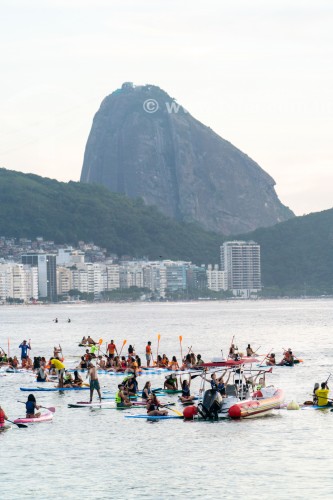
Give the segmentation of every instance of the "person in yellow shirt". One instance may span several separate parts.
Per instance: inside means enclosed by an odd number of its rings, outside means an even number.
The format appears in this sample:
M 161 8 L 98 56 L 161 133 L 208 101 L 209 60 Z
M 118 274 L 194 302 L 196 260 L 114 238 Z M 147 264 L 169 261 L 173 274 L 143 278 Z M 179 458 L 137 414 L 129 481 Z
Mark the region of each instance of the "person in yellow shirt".
M 318 406 L 331 406 L 331 402 L 328 401 L 329 389 L 327 382 L 323 382 L 322 384 L 321 382 L 321 388 L 316 390 L 315 393 L 316 396 L 318 401 Z
M 64 380 L 65 366 L 58 358 L 51 358 L 50 363 L 57 371 L 58 377 L 59 382 L 58 387 L 61 388 L 63 387 Z

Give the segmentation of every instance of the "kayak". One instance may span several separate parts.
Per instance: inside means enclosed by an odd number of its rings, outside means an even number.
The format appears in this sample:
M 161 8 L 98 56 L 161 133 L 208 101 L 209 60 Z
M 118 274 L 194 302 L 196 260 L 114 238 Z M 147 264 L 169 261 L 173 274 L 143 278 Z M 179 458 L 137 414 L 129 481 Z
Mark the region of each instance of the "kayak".
M 3 432 L 7 431 L 13 428 L 11 427 L 13 426 L 5 424 L 4 426 L 0 427 L 0 433 Z
M 44 391 L 48 392 L 53 391 L 51 392 L 58 391 L 68 391 L 72 390 L 76 391 L 83 390 L 89 390 L 89 387 L 74 387 L 52 388 L 36 387 L 26 388 L 20 387 L 20 391 L 33 392 L 39 392 L 37 391 L 44 392 Z
M 125 418 L 143 418 L 151 420 L 156 420 L 175 419 L 183 419 L 183 416 L 174 415 L 170 415 L 150 416 L 146 414 L 147 415 L 125 415 Z
M 47 410 L 45 413 L 41 414 L 41 416 L 37 418 L 19 418 L 15 420 L 14 421 L 15 424 L 22 423 L 36 423 L 40 422 L 49 421 L 53 419 L 53 414 L 51 411 Z
M 163 393 L 167 394 L 177 394 L 182 393 L 182 390 L 173 390 L 167 389 L 163 389 L 159 391 L 162 395 Z M 158 394 L 153 391 L 157 396 Z

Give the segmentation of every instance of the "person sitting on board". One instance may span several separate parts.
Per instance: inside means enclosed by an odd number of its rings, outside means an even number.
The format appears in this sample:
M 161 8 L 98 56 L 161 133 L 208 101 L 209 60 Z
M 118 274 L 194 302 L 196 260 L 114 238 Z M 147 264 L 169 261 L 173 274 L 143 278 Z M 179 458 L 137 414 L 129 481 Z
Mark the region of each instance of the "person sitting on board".
M 254 355 L 255 353 L 251 347 L 249 343 L 246 349 L 247 358 L 248 357 L 250 357 Z
M 139 355 L 135 355 L 135 359 L 137 363 L 138 368 L 141 368 L 141 357 L 140 359 Z
M 166 379 L 164 383 L 164 389 L 174 391 L 178 390 L 178 382 L 177 378 L 175 374 L 171 374 L 167 376 L 166 375 Z
M 128 395 L 131 395 L 135 396 L 138 392 L 138 384 L 136 376 L 135 372 L 127 381 L 126 387 L 127 385 L 127 391 Z
M 197 361 L 196 356 L 192 351 L 190 354 L 190 358 L 192 367 L 195 366 Z
M 101 355 L 99 355 L 97 359 L 97 364 L 98 368 L 100 368 L 102 370 L 106 370 L 106 362 L 107 361 L 103 360 L 103 356 Z
M 187 354 L 184 359 L 183 362 L 183 366 L 182 364 L 181 370 L 188 370 L 192 368 L 192 364 L 191 355 L 189 354 Z
M 315 383 L 314 386 L 313 393 L 313 397 L 312 401 L 313 405 L 318 405 L 318 398 L 316 394 L 316 392 L 319 388 L 320 387 L 319 383 Z
M 284 352 L 284 356 L 279 365 L 283 366 L 293 366 L 294 364 L 294 357 L 291 349 L 289 348 L 288 350 Z
M 168 368 L 169 362 L 168 358 L 167 358 L 166 354 L 163 354 L 162 358 L 161 363 L 162 366 L 160 367 L 167 368 Z
M 142 391 L 142 396 L 141 396 L 143 400 L 147 400 L 152 391 L 151 390 L 151 382 L 149 381 L 147 381 Z
M 80 344 L 84 345 L 87 344 L 87 340 L 85 336 L 84 336 L 81 341 Z
M 3 409 L 2 408 L 0 403 L 0 428 L 6 427 L 5 426 L 5 421 L 8 420 L 8 417 Z
M 235 359 L 236 356 L 238 356 L 238 348 L 236 345 L 232 343 L 229 350 L 229 356 L 227 357 L 234 359 Z
M 276 360 L 275 355 L 276 354 L 272 353 L 265 359 L 267 359 L 266 364 L 267 366 L 271 366 L 276 365 Z
M 123 384 L 119 384 L 118 386 L 118 390 L 115 396 L 115 400 L 117 408 L 118 407 L 127 407 L 132 406 L 132 405 L 129 399 L 124 393 L 124 386 Z
M 83 381 L 80 375 L 79 375 L 77 370 L 74 371 L 74 376 L 73 385 L 78 387 L 82 386 L 83 382 Z
M 35 413 L 35 409 L 38 410 L 40 409 L 40 406 L 37 405 L 35 397 L 33 394 L 29 394 L 26 404 L 26 418 L 39 418 L 41 414 L 40 412 Z
M 37 377 L 36 381 L 39 382 L 48 382 L 49 380 L 47 376 L 46 369 L 45 371 L 45 366 L 46 365 L 42 364 L 37 372 Z
M 69 370 L 66 370 L 64 376 L 64 386 L 68 387 L 72 387 L 73 385 L 73 378 L 70 372 L 67 371 Z
M 17 369 L 19 365 L 19 362 L 17 356 L 14 356 L 12 362 L 12 367 L 15 369 Z
M 23 361 L 24 363 L 24 368 L 27 370 L 32 370 L 33 366 L 32 360 L 29 357 L 24 360 L 22 360 L 22 368 L 23 366 Z
M 150 416 L 165 416 L 168 414 L 167 410 L 161 410 L 159 409 L 161 405 L 156 396 L 153 392 L 148 398 L 146 407 L 147 409 L 147 415 Z
M 201 366 L 204 364 L 204 360 L 203 362 L 201 354 L 198 354 L 197 357 L 196 365 L 194 366 Z
M 121 359 L 120 363 L 121 371 L 125 371 L 127 368 L 127 362 L 125 356 L 122 356 Z
M 90 336 L 89 334 L 86 340 L 86 343 L 90 345 L 95 345 L 96 343 Z
M 169 364 L 169 370 L 176 371 L 180 369 L 179 366 L 176 356 L 173 356 L 172 359 Z
M 329 390 L 329 388 L 326 381 L 321 383 L 321 387 L 315 391 L 315 394 L 318 400 L 317 405 L 321 407 L 326 406 L 332 406 L 332 402 L 328 400 Z
M 82 370 L 87 368 L 87 363 L 85 357 L 86 356 L 81 356 L 81 359 L 79 364 L 77 368 Z
M 184 379 L 182 383 L 182 393 L 180 397 L 179 398 L 183 403 L 187 403 L 194 400 L 194 396 L 191 395 L 190 392 L 191 379 L 191 375 L 189 375 L 189 379 L 188 380 Z
M 157 355 L 155 366 L 158 368 L 162 368 L 164 367 L 162 362 L 162 358 L 161 355 Z

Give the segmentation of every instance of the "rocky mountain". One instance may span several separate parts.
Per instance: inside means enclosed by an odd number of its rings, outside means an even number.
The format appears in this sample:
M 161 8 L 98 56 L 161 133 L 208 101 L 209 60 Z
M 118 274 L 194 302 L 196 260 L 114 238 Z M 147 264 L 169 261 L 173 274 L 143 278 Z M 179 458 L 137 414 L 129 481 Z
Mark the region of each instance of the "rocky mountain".
M 163 213 L 179 221 L 196 222 L 206 229 L 225 234 L 245 233 L 260 227 L 266 227 L 293 217 L 293 213 L 279 201 L 274 188 L 275 182 L 262 168 L 245 154 L 194 118 L 164 91 L 154 85 L 136 86 L 126 82 L 122 87 L 105 98 L 95 116 L 86 147 L 80 182 L 102 184 L 114 192 L 121 193 L 133 198 L 141 197 L 147 205 L 155 205 Z

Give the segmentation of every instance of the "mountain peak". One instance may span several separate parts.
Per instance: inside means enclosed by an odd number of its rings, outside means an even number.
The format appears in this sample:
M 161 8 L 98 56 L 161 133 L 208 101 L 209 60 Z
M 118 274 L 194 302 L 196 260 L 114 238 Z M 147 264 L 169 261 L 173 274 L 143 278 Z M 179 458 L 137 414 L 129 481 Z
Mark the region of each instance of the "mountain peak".
M 156 85 L 137 85 L 126 81 L 122 86 L 104 99 L 94 118 L 86 147 L 81 175 L 81 182 L 102 184 L 115 192 L 123 193 L 130 197 L 141 197 L 147 205 L 155 205 L 165 214 L 178 220 L 198 223 L 206 229 L 228 234 L 244 233 L 260 227 L 269 226 L 292 217 L 293 213 L 279 201 L 274 189 L 275 181 L 256 163 L 245 154 L 197 120 L 173 98 Z

